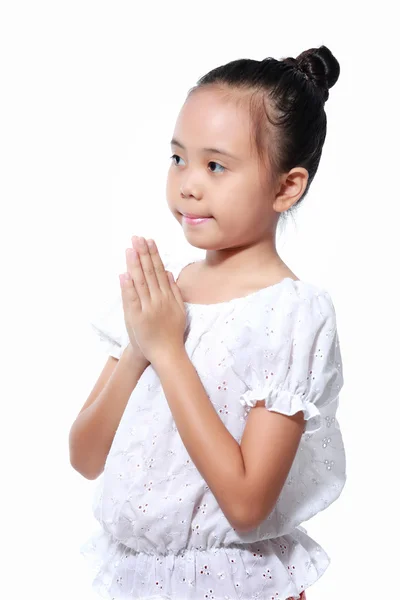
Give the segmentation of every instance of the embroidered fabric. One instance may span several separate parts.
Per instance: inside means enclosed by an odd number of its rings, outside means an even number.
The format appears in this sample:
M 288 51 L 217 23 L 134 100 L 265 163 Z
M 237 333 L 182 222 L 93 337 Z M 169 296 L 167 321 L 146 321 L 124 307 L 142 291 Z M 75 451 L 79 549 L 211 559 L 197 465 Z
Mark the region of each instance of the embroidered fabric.
M 343 375 L 335 312 L 329 293 L 309 283 L 286 278 L 279 283 L 244 297 L 221 303 L 205 305 L 186 303 L 187 321 L 185 348 L 217 413 L 233 437 L 240 443 L 249 412 L 258 400 L 265 400 L 265 409 L 290 414 L 304 410 L 306 425 L 295 460 L 273 511 L 255 530 L 241 534 L 232 528 L 188 454 L 177 429 L 157 375 L 151 364 L 143 373 L 126 406 L 107 458 L 104 471 L 97 483 L 92 512 L 101 526 L 80 549 L 94 569 L 93 587 L 104 598 L 117 600 L 134 599 L 154 600 L 184 598 L 188 600 L 212 599 L 272 600 L 299 599 L 301 593 L 321 577 L 330 563 L 328 555 L 307 533 L 301 524 L 329 506 L 339 497 L 346 480 L 346 463 L 342 436 L 336 416 Z M 129 340 L 124 326 L 122 301 L 117 299 L 91 323 L 107 351 L 118 357 Z M 163 255 L 164 266 L 177 278 L 183 267 L 190 262 Z

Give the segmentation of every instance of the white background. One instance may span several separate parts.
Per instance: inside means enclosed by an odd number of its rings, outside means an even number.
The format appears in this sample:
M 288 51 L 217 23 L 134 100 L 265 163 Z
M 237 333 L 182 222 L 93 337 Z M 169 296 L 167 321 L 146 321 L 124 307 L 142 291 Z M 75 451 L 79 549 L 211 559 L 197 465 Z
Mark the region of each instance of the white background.
M 162 249 L 186 247 L 183 231 L 166 206 L 165 188 L 174 123 L 189 88 L 208 70 L 237 58 L 285 58 L 325 43 L 340 61 L 341 73 L 326 105 L 328 131 L 319 170 L 296 219 L 277 239 L 279 253 L 297 276 L 325 287 L 334 299 L 341 343 L 345 382 L 338 415 L 347 450 L 348 482 L 339 500 L 304 526 L 329 554 L 332 561 L 327 573 L 307 592 L 307 600 L 399 598 L 399 533 L 396 492 L 399 469 L 399 235 L 399 143 L 397 78 L 399 61 L 393 3 L 381 2 L 371 8 L 364 2 L 269 3 L 265 2 L 140 2 L 85 0 L 20 2 L 9 0 L 1 4 L 0 21 L 1 350 L 1 509 L 1 596 L 8 600 L 89 600 L 96 597 L 79 547 L 98 526 L 90 510 L 95 481 L 84 480 L 69 464 L 68 432 L 106 360 L 88 321 L 111 291 L 119 288 L 118 275 L 125 270 L 125 251 L 134 233 L 154 238 Z

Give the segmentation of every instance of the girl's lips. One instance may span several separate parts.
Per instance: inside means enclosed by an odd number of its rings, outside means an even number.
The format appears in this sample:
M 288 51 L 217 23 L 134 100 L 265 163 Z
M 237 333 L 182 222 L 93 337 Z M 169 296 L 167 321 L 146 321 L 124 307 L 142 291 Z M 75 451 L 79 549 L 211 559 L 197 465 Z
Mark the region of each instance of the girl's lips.
M 185 222 L 186 223 L 192 225 L 198 225 L 206 222 L 210 220 L 213 217 L 199 218 L 193 218 L 183 215 L 183 219 Z
M 205 216 L 204 216 L 188 213 L 181 213 L 183 216 L 194 219 L 205 218 L 209 218 L 211 217 Z

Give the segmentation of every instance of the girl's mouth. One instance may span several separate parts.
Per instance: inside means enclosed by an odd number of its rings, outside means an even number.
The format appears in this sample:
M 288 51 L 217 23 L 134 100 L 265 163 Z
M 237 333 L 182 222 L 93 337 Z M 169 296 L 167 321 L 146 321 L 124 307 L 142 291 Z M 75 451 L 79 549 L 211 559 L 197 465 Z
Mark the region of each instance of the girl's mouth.
M 192 225 L 197 225 L 205 223 L 210 220 L 212 219 L 212 217 L 204 218 L 193 218 L 187 217 L 184 215 L 183 214 L 183 219 L 185 223 Z

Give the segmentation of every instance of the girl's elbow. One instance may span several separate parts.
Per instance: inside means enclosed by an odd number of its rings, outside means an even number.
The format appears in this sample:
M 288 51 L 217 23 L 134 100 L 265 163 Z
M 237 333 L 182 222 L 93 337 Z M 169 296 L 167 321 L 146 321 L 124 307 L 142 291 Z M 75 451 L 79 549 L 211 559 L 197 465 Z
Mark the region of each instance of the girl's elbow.
M 239 533 L 247 533 L 252 531 L 256 529 L 264 520 L 268 515 L 264 516 L 259 516 L 261 514 L 247 507 L 240 515 L 235 515 L 234 518 L 229 519 L 230 523 L 235 530 Z
M 231 521 L 231 524 L 234 529 L 237 533 L 243 534 L 248 533 L 254 530 L 259 526 L 261 522 L 248 520 L 243 520 L 237 521 L 239 520 Z
M 235 525 L 234 526 L 235 530 L 241 533 L 247 533 L 253 531 L 259 527 L 269 516 L 273 510 L 275 504 L 268 506 L 264 505 L 258 509 L 254 502 L 249 504 L 242 512 L 240 518 L 235 518 L 234 521 Z

